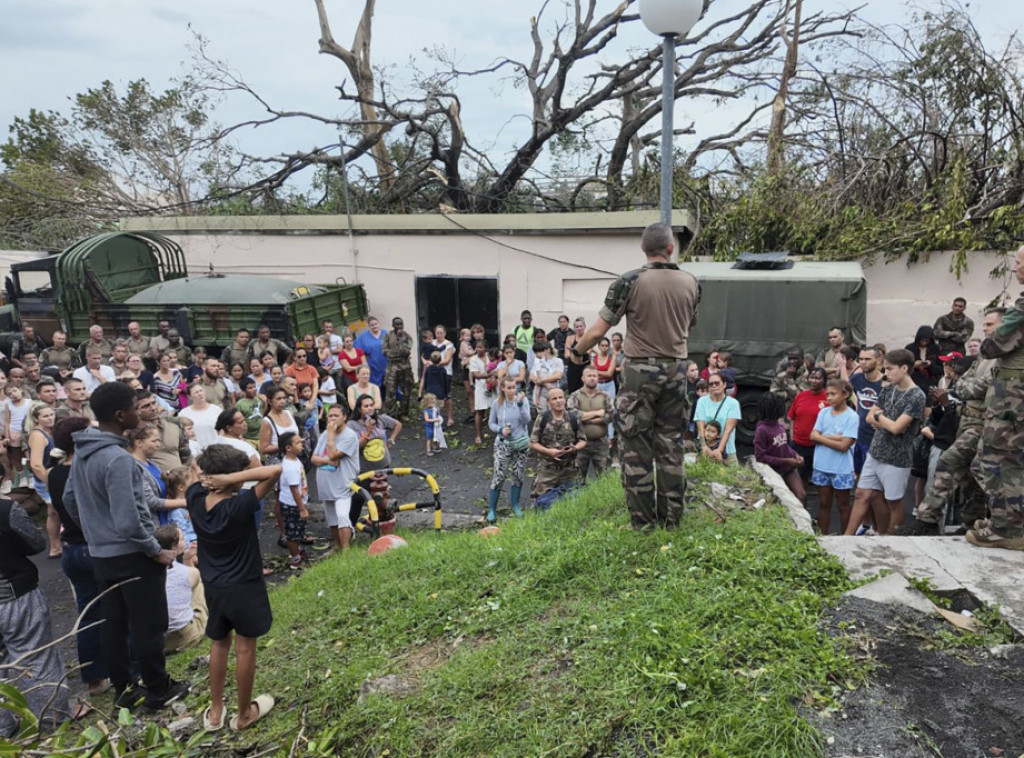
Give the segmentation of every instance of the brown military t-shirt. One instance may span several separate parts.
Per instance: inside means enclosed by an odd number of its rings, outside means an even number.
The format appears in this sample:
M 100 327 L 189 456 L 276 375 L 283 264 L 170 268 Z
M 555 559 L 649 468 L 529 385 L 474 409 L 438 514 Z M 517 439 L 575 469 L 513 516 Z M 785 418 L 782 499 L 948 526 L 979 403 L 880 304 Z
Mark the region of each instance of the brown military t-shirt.
M 204 387 L 207 401 L 213 405 L 217 405 L 223 408 L 227 407 L 226 401 L 228 398 L 228 393 L 226 385 L 219 378 L 209 383 L 205 377 L 201 380 L 202 387 Z
M 699 286 L 695 277 L 674 264 L 662 263 L 649 263 L 636 274 L 632 272 L 626 274 L 610 286 L 604 305 L 599 312 L 600 317 L 612 325 L 619 323 L 623 316 L 628 318 L 627 334 L 624 343 L 624 352 L 628 358 L 648 358 L 663 357 L 681 359 L 687 358 L 687 341 L 689 330 L 694 323 L 699 296 Z
M 577 412 L 581 414 L 598 410 L 604 412 L 604 418 L 600 421 L 589 421 L 582 424 L 586 436 L 589 441 L 597 440 L 606 436 L 608 431 L 608 424 L 611 420 L 613 409 L 613 401 L 607 393 L 598 389 L 592 397 L 588 395 L 581 389 L 572 393 L 567 401 L 566 410 Z

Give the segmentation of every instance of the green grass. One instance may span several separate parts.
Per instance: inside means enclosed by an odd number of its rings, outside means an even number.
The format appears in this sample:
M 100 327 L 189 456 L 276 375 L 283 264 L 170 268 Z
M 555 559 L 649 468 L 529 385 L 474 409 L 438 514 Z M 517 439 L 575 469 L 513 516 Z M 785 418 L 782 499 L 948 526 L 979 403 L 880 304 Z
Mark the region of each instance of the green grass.
M 628 529 L 620 483 L 609 475 L 546 514 L 503 522 L 499 536 L 486 540 L 474 533 L 408 533 L 409 548 L 370 558 L 362 546 L 319 563 L 299 579 L 273 592 L 274 628 L 259 644 L 256 691 L 275 694 L 279 707 L 243 741 L 290 751 L 300 724 L 304 727 L 295 755 L 410 756 L 810 756 L 821 752 L 820 736 L 797 713 L 801 704 L 827 705 L 841 684 L 857 675 L 852 660 L 817 627 L 822 608 L 850 586 L 840 566 L 819 550 L 814 540 L 791 529 L 780 507 L 732 511 L 722 524 L 708 508 L 692 509 L 677 532 L 638 533 Z M 357 703 L 361 683 L 390 674 L 403 678 L 414 690 L 405 696 L 371 695 Z

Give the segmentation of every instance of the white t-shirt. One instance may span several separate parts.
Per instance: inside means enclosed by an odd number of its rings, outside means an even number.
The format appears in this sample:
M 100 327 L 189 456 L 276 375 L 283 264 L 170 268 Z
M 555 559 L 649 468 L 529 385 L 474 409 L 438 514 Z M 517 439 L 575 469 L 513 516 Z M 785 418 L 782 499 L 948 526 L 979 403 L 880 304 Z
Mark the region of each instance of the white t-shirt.
M 291 488 L 292 485 L 297 485 L 301 494 L 304 490 L 305 478 L 305 472 L 301 461 L 297 459 L 291 460 L 285 457 L 281 462 L 282 470 L 280 481 L 280 502 L 286 505 L 297 506 Z
M 331 333 L 328 337 L 329 347 L 332 353 L 337 354 L 343 347 L 343 338 L 336 333 Z
M 207 408 L 202 411 L 198 411 L 192 406 L 187 407 L 179 412 L 180 417 L 188 418 L 193 422 L 196 440 L 201 450 L 212 444 L 216 444 L 220 439 L 215 427 L 217 419 L 222 411 L 220 407 L 209 403 Z
M 236 449 L 244 453 L 250 458 L 257 453 L 255 448 L 247 442 L 235 438 L 218 435 L 215 444 L 224 444 Z M 255 480 L 245 482 L 242 486 L 243 489 L 248 489 L 255 486 Z
M 19 405 L 15 405 L 10 399 L 5 400 L 4 403 L 10 418 L 10 428 L 12 432 L 24 432 L 25 421 L 32 406 L 32 401 L 23 397 L 22 401 Z M 22 442 L 23 446 L 26 443 Z
M 432 344 L 442 356 L 443 361 L 446 357 L 454 356 L 455 348 L 453 343 L 448 340 L 445 340 L 439 343 L 435 340 Z M 451 377 L 453 373 L 453 364 L 454 360 L 450 360 L 447 365 L 443 366 L 446 372 Z
M 84 383 L 88 394 L 92 394 L 102 383 L 89 370 L 87 366 L 82 366 L 74 371 L 72 375 Z M 112 382 L 118 380 L 114 371 L 109 365 L 100 365 L 99 372 L 106 382 Z
M 176 631 L 183 628 L 193 620 L 194 610 L 192 606 L 192 588 L 189 568 L 183 564 L 175 562 L 168 567 L 166 581 L 166 597 L 168 609 L 168 632 Z
M 323 404 L 334 405 L 338 403 L 336 391 L 336 386 L 334 380 L 329 375 L 319 384 L 320 395 L 320 399 Z

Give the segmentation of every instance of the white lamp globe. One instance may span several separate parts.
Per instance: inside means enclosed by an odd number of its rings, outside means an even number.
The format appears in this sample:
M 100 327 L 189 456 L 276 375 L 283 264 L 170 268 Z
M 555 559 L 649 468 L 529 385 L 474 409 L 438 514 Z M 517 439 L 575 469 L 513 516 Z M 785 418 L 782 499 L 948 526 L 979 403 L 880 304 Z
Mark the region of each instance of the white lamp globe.
M 639 14 L 644 25 L 653 33 L 661 36 L 672 35 L 683 37 L 689 32 L 699 19 L 703 9 L 703 0 L 639 0 Z

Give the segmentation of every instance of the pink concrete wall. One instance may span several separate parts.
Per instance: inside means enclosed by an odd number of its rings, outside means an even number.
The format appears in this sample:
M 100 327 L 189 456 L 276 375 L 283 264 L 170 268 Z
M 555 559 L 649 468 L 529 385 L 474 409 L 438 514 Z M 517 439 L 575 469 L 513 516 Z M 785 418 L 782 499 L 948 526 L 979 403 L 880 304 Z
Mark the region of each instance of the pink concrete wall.
M 883 342 L 889 347 L 902 347 L 912 340 L 919 325 L 932 325 L 939 316 L 949 312 L 952 300 L 957 297 L 964 297 L 968 303 L 966 314 L 973 319 L 979 336 L 983 310 L 993 299 L 1007 297 L 1012 300 L 1017 297 L 1020 287 L 1009 273 L 993 279 L 990 272 L 1003 266 L 1010 256 L 1003 253 L 969 253 L 969 270 L 958 280 L 950 270 L 954 253 L 932 253 L 927 260 L 908 265 L 904 260 L 886 264 L 879 262 L 864 268 L 868 287 L 869 304 L 868 319 L 868 338 L 870 342 Z
M 440 275 L 498 277 L 501 329 L 508 333 L 519 321 L 520 310 L 530 308 L 538 325 L 552 329 L 560 312 L 593 320 L 613 275 L 643 264 L 636 234 L 592 232 L 573 235 L 379 234 L 360 235 L 355 238 L 356 255 L 347 235 L 238 233 L 174 235 L 184 248 L 191 271 L 204 271 L 211 264 L 222 273 L 240 272 L 294 278 L 308 282 L 329 283 L 339 277 L 364 283 L 373 313 L 386 321 L 400 315 L 411 329 L 416 323 L 415 277 Z M 1008 258 L 1003 253 L 970 253 L 971 268 L 958 281 L 949 269 L 952 253 L 934 253 L 926 260 L 910 265 L 903 261 L 865 265 L 869 297 L 868 339 L 891 347 L 907 344 L 920 324 L 931 324 L 948 309 L 954 296 L 968 299 L 968 313 L 980 327 L 980 315 L 985 305 L 998 296 L 1015 298 L 1020 289 L 1008 274 L 995 280 L 989 274 Z M 827 344 L 823 327 L 822 345 Z

